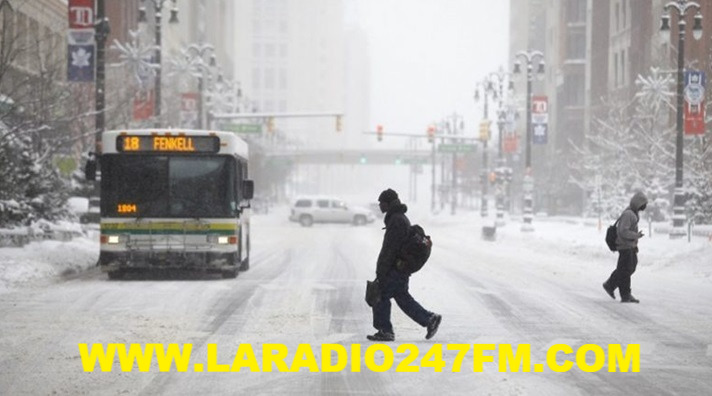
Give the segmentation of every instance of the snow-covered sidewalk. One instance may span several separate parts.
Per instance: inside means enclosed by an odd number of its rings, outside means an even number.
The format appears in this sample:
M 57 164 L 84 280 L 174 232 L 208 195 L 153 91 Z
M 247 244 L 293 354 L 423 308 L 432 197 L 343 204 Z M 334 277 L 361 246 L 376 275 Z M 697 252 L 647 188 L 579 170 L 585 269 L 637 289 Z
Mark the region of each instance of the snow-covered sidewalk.
M 97 262 L 99 251 L 98 236 L 93 232 L 87 237 L 78 237 L 68 241 L 59 241 L 49 240 L 31 243 L 23 247 L 8 247 L 0 248 L 0 294 L 18 288 L 45 284 L 93 267 Z

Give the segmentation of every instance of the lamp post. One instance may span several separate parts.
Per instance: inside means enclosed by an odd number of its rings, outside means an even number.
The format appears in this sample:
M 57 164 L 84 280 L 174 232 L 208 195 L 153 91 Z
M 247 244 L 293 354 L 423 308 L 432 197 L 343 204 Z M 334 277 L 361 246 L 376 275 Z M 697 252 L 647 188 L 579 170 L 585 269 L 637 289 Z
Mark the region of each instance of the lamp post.
M 531 121 L 532 117 L 532 106 L 531 102 L 532 94 L 532 82 L 534 77 L 533 68 L 537 64 L 537 75 L 542 78 L 544 74 L 544 54 L 540 51 L 520 51 L 515 55 L 517 59 L 514 66 L 514 74 L 521 74 L 521 65 L 520 60 L 526 62 L 527 93 L 526 94 L 526 113 L 527 117 L 526 122 L 527 126 L 526 139 L 525 168 L 525 175 L 523 179 L 523 202 L 524 206 L 523 211 L 523 218 L 522 231 L 533 231 L 533 227 L 532 223 L 533 217 L 533 191 L 534 181 L 531 163 L 532 125 Z
M 511 98 L 514 88 L 510 73 L 505 72 L 501 66 L 499 71 L 491 74 L 496 79 L 499 97 L 497 113 L 498 143 L 498 155 L 496 171 L 496 226 L 502 226 L 505 224 L 504 217 L 504 192 L 505 186 L 511 174 L 510 170 L 506 166 L 505 159 L 503 153 L 503 132 L 508 116 L 507 98 Z M 504 92 L 504 84 L 506 79 L 508 79 L 508 86 L 506 98 Z
M 480 138 L 483 143 L 483 158 L 482 181 L 483 184 L 481 206 L 481 217 L 488 217 L 488 176 L 489 172 L 488 155 L 487 147 L 490 136 L 490 123 L 488 117 L 488 97 L 491 96 L 493 100 L 498 101 L 498 128 L 499 134 L 498 167 L 503 166 L 502 147 L 502 133 L 503 121 L 501 118 L 501 110 L 504 97 L 503 90 L 504 80 L 508 74 L 501 66 L 498 71 L 490 73 L 484 80 L 476 85 L 474 98 L 476 104 L 482 97 L 483 101 L 483 122 L 481 125 Z M 503 199 L 498 188 L 497 193 L 497 217 L 499 223 L 503 217 Z
M 159 66 L 156 68 L 155 85 L 154 91 L 155 99 L 154 109 L 155 121 L 155 126 L 160 127 L 161 123 L 160 119 L 161 113 L 161 57 L 162 47 L 161 38 L 162 12 L 164 3 L 169 0 L 141 0 L 142 5 L 139 8 L 139 22 L 147 22 L 145 3 L 149 1 L 154 4 L 155 30 L 155 37 L 156 53 L 155 64 Z M 172 4 L 171 13 L 169 24 L 178 23 L 177 15 L 178 11 L 176 4 L 177 0 L 170 0 Z
M 492 78 L 489 76 L 477 84 L 475 89 L 474 98 L 475 103 L 483 99 L 483 117 L 480 126 L 480 139 L 483 145 L 483 157 L 481 175 L 482 190 L 480 212 L 482 218 L 488 217 L 488 156 L 487 149 L 490 132 L 489 134 L 488 105 L 488 98 L 491 96 L 493 100 L 497 100 L 497 92 L 493 85 Z
M 97 53 L 96 58 L 96 73 L 95 96 L 95 108 L 96 112 L 95 119 L 95 153 L 101 154 L 101 141 L 103 132 L 105 128 L 105 51 L 106 41 L 110 32 L 110 27 L 108 19 L 105 14 L 105 4 L 104 0 L 98 0 L 96 17 L 95 30 L 96 49 Z
M 677 77 L 676 132 L 675 181 L 673 212 L 673 226 L 669 235 L 671 239 L 683 237 L 687 234 L 684 225 L 686 219 L 684 211 L 685 200 L 683 188 L 683 136 L 684 130 L 683 119 L 684 57 L 687 11 L 692 10 L 697 11 L 694 17 L 693 36 L 698 41 L 702 35 L 702 17 L 699 4 L 693 1 L 678 0 L 667 3 L 664 8 L 665 12 L 661 19 L 661 30 L 665 35 L 670 29 L 670 10 L 676 10 L 678 18 Z
M 460 132 L 464 127 L 464 121 L 462 116 L 456 113 L 454 113 L 445 119 L 445 126 L 447 130 L 453 137 L 451 140 L 455 145 L 456 141 L 454 137 L 460 134 Z M 457 201 L 457 152 L 453 150 L 452 157 L 451 194 L 451 214 L 455 216 Z
M 200 99 L 198 105 L 198 127 L 205 130 L 205 87 L 206 71 L 209 71 L 209 67 L 213 67 L 216 65 L 215 52 L 214 48 L 211 44 L 204 43 L 192 44 L 186 48 L 186 53 L 189 58 L 189 63 L 194 64 L 198 71 L 198 87 Z M 208 62 L 204 61 L 207 56 L 209 56 Z

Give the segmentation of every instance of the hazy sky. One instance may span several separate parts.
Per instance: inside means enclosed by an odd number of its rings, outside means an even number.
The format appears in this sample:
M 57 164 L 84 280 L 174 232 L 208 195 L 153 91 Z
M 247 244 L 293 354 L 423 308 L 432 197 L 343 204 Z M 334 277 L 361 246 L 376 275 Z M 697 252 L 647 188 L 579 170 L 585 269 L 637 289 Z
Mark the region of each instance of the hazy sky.
M 511 65 L 507 65 L 509 17 L 509 1 L 503 0 L 347 0 L 347 23 L 358 25 L 367 32 L 371 59 L 371 120 L 373 124 L 383 124 L 386 133 L 390 130 L 424 132 L 428 124 L 454 112 L 465 116 L 466 134 L 473 136 L 482 113 L 482 103 L 476 105 L 473 99 L 475 84 L 487 74 L 498 69 L 500 65 L 511 70 Z

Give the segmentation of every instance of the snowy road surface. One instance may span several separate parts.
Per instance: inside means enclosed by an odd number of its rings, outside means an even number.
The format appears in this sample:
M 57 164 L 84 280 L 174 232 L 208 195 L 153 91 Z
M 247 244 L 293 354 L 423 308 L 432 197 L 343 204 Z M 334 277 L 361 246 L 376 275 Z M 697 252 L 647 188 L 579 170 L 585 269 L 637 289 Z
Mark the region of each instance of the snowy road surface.
M 10 290 L 0 295 L 0 394 L 403 394 L 606 395 L 705 394 L 712 388 L 712 244 L 707 241 L 674 255 L 663 238 L 641 242 L 640 266 L 633 278 L 633 294 L 643 302 L 638 305 L 622 304 L 606 296 L 600 286 L 614 266 L 615 255 L 605 250 L 600 233 L 590 227 L 539 222 L 535 234 L 522 234 L 514 222 L 499 230 L 497 242 L 481 241 L 476 217 L 421 221 L 436 244 L 429 264 L 411 279 L 411 292 L 426 308 L 444 315 L 440 330 L 433 340 L 424 340 L 425 331 L 402 314 L 395 304 L 392 312 L 397 341 L 390 346 L 413 343 L 423 355 L 433 344 L 531 344 L 532 363 L 545 363 L 548 346 L 568 343 L 574 350 L 585 344 L 641 344 L 640 373 L 607 372 L 608 365 L 593 374 L 574 368 L 567 372 L 499 372 L 496 355 L 493 363 L 484 363 L 484 372 L 473 372 L 473 351 L 464 359 L 461 372 L 450 372 L 456 351 L 445 351 L 443 358 L 447 364 L 442 373 L 423 366 L 418 373 L 374 372 L 363 366 L 360 372 L 311 373 L 306 368 L 297 373 L 267 372 L 159 372 L 155 362 L 149 372 L 122 372 L 117 362 L 111 372 L 83 372 L 78 343 L 192 343 L 193 361 L 205 363 L 208 344 L 217 344 L 219 364 L 231 364 L 239 343 L 250 343 L 259 359 L 263 343 L 285 344 L 293 357 L 298 344 L 310 344 L 318 359 L 321 345 L 328 343 L 371 345 L 364 336 L 372 331 L 370 310 L 363 301 L 365 280 L 372 278 L 382 235 L 380 222 L 363 227 L 325 225 L 302 228 L 278 215 L 254 217 L 252 268 L 232 281 L 206 277 L 198 280 L 148 278 L 110 281 L 95 268 L 71 279 Z M 404 354 L 395 354 L 398 365 Z M 601 244 L 587 242 L 590 236 Z

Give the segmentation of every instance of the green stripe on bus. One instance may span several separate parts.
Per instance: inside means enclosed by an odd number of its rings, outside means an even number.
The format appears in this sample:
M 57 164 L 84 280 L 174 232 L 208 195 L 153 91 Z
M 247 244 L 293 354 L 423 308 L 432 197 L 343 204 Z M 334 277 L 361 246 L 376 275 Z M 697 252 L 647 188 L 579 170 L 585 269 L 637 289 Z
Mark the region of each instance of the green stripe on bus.
M 111 233 L 160 234 L 211 234 L 234 235 L 238 229 L 238 225 L 233 223 L 202 223 L 204 224 L 173 222 L 159 222 L 157 223 L 105 223 L 101 224 L 101 229 L 102 233 Z
M 102 234 L 121 234 L 144 235 L 152 235 L 156 236 L 165 235 L 226 235 L 230 236 L 236 234 L 235 230 L 205 230 L 201 231 L 197 230 L 189 230 L 185 231 L 181 230 L 161 230 L 153 229 L 155 230 L 132 229 L 102 229 Z

